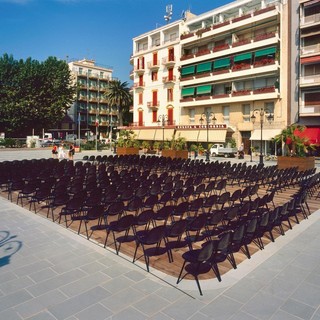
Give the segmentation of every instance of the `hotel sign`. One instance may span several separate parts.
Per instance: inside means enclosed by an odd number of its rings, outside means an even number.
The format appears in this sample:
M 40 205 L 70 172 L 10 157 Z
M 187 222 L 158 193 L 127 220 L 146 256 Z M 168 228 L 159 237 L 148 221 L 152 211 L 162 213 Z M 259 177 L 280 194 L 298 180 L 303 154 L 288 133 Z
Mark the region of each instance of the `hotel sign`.
M 179 125 L 175 127 L 179 130 L 196 129 L 207 129 L 207 125 Z M 227 129 L 227 125 L 225 124 L 217 124 L 213 125 L 209 124 L 209 129 Z

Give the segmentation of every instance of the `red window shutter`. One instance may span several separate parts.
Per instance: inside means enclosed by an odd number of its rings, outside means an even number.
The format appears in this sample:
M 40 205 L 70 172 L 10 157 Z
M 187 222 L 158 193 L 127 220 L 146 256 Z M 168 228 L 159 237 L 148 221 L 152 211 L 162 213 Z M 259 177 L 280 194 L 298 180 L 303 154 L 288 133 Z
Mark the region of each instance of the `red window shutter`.
M 157 95 L 157 91 L 153 91 L 152 94 L 152 106 L 157 106 L 157 99 L 158 101 Z
M 173 68 L 169 68 L 168 71 L 168 80 L 172 81 L 173 79 Z
M 158 63 L 157 64 L 158 57 L 157 53 L 154 53 L 153 56 L 153 64 L 155 67 Z
M 157 122 L 157 110 L 153 110 L 152 113 L 152 120 L 153 122 Z
M 168 111 L 168 124 L 171 125 L 173 124 L 173 108 L 169 108 Z
M 138 124 L 139 126 L 143 126 L 143 112 L 144 111 L 140 110 L 138 112 Z

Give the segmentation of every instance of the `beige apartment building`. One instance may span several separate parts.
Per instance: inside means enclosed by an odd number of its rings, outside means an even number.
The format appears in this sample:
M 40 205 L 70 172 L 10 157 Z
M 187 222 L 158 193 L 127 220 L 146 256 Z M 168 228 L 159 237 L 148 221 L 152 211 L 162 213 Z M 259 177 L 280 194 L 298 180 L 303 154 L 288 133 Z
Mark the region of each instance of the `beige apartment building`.
M 111 129 L 113 124 L 117 122 L 117 110 L 110 108 L 104 95 L 107 89 L 109 81 L 112 80 L 112 74 L 113 70 L 111 68 L 97 65 L 94 60 L 84 59 L 83 60 L 73 61 L 68 63 L 70 69 L 78 86 L 77 97 L 68 113 L 73 120 L 74 124 L 74 133 L 78 133 L 80 129 L 80 135 L 83 136 L 87 134 L 93 135 L 98 132 L 101 136 L 107 136 Z
M 262 131 L 263 153 L 276 153 L 276 148 L 271 139 L 289 124 L 296 122 L 299 118 L 299 1 L 247 0 L 239 0 L 197 16 L 187 12 L 180 20 L 148 32 L 133 39 L 133 53 L 130 61 L 133 66 L 131 77 L 134 83 L 133 90 L 134 103 L 133 108 L 134 121 L 131 127 L 135 132 L 139 140 L 148 140 L 153 141 L 172 138 L 172 134 L 184 136 L 190 143 L 224 143 L 234 139 L 237 145 L 244 143 L 246 153 L 252 145 L 259 149 Z M 253 114 L 256 118 L 255 123 L 251 122 Z

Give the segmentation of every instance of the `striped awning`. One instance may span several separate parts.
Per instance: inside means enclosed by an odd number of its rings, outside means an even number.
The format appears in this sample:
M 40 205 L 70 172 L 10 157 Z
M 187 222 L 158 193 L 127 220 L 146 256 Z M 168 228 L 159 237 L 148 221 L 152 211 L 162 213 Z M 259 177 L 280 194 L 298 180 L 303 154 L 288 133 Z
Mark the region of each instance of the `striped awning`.
M 221 59 L 215 60 L 214 63 L 214 69 L 216 69 L 230 66 L 230 58 L 223 58 Z
M 234 58 L 234 62 L 237 62 L 246 60 L 250 60 L 252 57 L 252 52 L 248 53 L 245 53 L 237 55 Z
M 187 88 L 182 88 L 181 95 L 185 97 L 186 96 L 190 96 L 194 95 L 195 89 L 195 87 L 189 87 Z
M 206 62 L 204 63 L 198 64 L 196 70 L 197 68 L 197 73 L 204 72 L 210 72 L 212 67 L 212 62 Z
M 269 48 L 263 49 L 255 52 L 255 56 L 256 58 L 258 57 L 265 56 L 276 53 L 276 47 L 271 47 Z
M 195 65 L 191 65 L 191 66 L 182 67 L 181 72 L 181 74 L 182 76 L 187 75 L 194 74 L 195 72 Z

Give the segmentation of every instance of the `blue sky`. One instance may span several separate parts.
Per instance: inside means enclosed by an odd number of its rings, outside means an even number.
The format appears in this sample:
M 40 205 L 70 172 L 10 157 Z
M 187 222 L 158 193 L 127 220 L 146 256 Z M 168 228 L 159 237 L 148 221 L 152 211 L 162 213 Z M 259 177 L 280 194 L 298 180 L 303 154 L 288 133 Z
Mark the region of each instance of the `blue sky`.
M 15 59 L 24 59 L 30 57 L 36 60 L 42 61 L 53 55 L 60 59 L 81 59 L 85 58 L 94 59 L 97 64 L 113 68 L 113 76 L 130 83 L 129 74 L 132 67 L 129 63 L 129 59 L 132 52 L 132 38 L 166 24 L 164 19 L 166 4 L 172 4 L 173 8 L 172 21 L 180 19 L 182 11 L 188 9 L 197 15 L 231 2 L 231 0 L 90 0 L 0 0 L 0 54 L 12 54 Z

